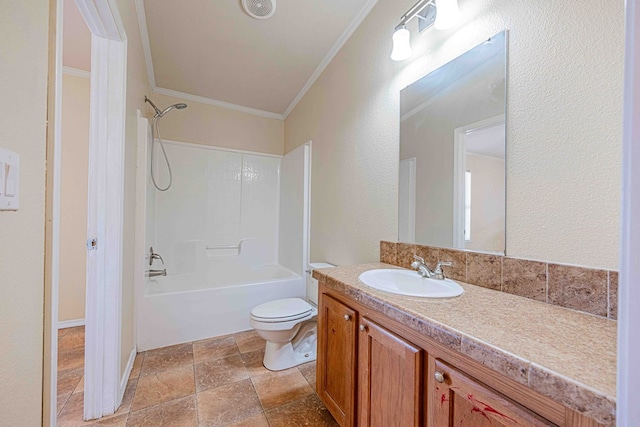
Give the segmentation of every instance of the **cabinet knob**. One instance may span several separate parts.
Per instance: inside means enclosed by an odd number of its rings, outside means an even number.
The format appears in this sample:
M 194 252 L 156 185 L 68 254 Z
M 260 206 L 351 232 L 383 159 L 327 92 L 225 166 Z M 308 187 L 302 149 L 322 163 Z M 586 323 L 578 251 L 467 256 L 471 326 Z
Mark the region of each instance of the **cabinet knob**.
M 351 319 L 351 315 L 347 314 L 345 314 L 344 317 L 345 320 L 348 321 Z
M 367 327 L 363 324 L 362 323 L 359 327 L 359 328 L 361 332 L 365 332 L 367 331 Z
M 445 379 L 443 373 L 436 371 L 434 375 L 435 379 L 438 383 L 443 383 Z

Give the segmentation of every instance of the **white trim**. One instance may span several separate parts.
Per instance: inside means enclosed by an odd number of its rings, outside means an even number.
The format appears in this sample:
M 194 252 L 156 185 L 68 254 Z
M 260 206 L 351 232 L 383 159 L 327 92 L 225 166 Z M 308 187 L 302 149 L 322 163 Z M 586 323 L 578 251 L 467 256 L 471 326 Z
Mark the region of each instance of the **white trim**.
M 54 129 L 52 188 L 52 217 L 51 232 L 52 236 L 51 257 L 51 305 L 50 309 L 51 317 L 50 370 L 49 415 L 43 414 L 43 418 L 48 420 L 48 424 L 52 427 L 56 427 L 57 413 L 57 391 L 58 337 L 59 294 L 60 244 L 60 218 L 61 164 L 62 140 L 62 99 L 63 77 L 63 30 L 64 2 L 59 0 L 56 4 L 55 67 L 55 74 Z
M 135 259 L 134 270 L 134 341 L 138 346 L 138 325 L 139 305 L 141 300 L 144 296 L 144 288 L 146 281 L 145 272 L 147 259 L 146 236 L 147 210 L 147 150 L 149 138 L 149 121 L 143 116 L 141 111 L 137 109 L 137 145 L 136 178 L 136 194 L 134 248 Z
M 400 166 L 404 163 L 408 164 L 409 170 L 409 185 L 408 190 L 409 196 L 408 205 L 408 225 L 409 233 L 405 236 L 398 235 L 398 241 L 402 242 L 413 243 L 415 242 L 415 226 L 416 204 L 416 181 L 417 161 L 416 157 L 400 160 Z M 398 208 L 400 214 L 400 205 Z M 400 226 L 399 228 L 399 234 L 400 232 Z
M 115 0 L 76 0 L 76 4 L 92 34 L 89 157 L 89 169 L 88 236 L 97 240 L 97 248 L 87 253 L 87 264 L 84 419 L 88 420 L 114 413 L 121 401 L 119 384 L 121 380 L 122 288 L 124 177 L 124 156 L 126 109 L 127 44 L 123 26 Z
M 166 139 L 162 138 L 163 145 L 164 144 L 183 146 L 187 147 L 230 152 L 251 155 L 263 156 L 265 157 L 282 158 L 282 155 L 252 151 L 223 147 L 208 145 L 193 143 L 171 140 Z
M 143 50 L 146 66 L 149 84 L 152 91 L 156 88 L 155 75 L 151 52 L 150 43 L 146 21 L 146 17 L 143 0 L 135 0 L 136 13 L 138 21 L 142 43 Z
M 153 87 L 151 92 L 183 99 L 204 104 L 223 108 L 272 119 L 280 120 L 284 120 L 284 116 L 281 114 L 253 108 L 239 105 L 201 96 L 186 93 L 160 87 Z
M 136 347 L 134 347 L 131 352 L 124 372 L 121 381 L 120 381 L 118 401 L 122 401 L 133 367 L 137 353 Z
M 310 140 L 305 144 L 304 153 L 304 171 L 303 218 L 303 256 L 302 275 L 304 278 L 304 272 L 309 269 L 310 259 L 310 251 L 311 203 L 311 188 L 312 166 L 312 140 Z M 307 294 L 307 300 L 309 297 Z
M 635 0 L 627 0 L 626 5 L 626 26 L 625 69 L 623 159 L 622 212 L 621 243 L 621 261 L 618 296 L 618 353 L 617 386 L 617 426 L 633 426 L 640 418 L 640 407 L 637 403 L 640 399 L 640 373 L 637 368 L 637 362 L 640 358 L 640 336 L 637 332 L 637 326 L 640 322 L 640 312 L 637 308 L 640 303 L 640 222 L 640 52 L 636 51 L 640 43 L 640 9 Z
M 77 327 L 86 325 L 85 324 L 85 319 L 83 318 L 81 319 L 75 319 L 63 321 L 59 321 L 57 324 L 57 329 L 63 329 Z
M 378 0 L 368 0 L 367 2 L 351 23 L 345 30 L 320 63 L 311 76 L 282 115 L 285 120 L 293 110 L 331 62 L 340 50 L 368 15 L 376 4 L 377 4 Z
M 63 73 L 67 75 L 84 78 L 90 79 L 91 75 L 90 71 L 87 71 L 67 66 L 63 66 Z

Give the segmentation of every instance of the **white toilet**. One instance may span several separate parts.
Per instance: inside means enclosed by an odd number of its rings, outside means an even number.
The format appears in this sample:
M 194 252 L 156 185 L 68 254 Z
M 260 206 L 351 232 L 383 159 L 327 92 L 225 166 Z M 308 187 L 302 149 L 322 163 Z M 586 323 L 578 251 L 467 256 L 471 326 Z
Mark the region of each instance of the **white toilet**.
M 307 301 L 300 298 L 290 298 L 275 300 L 258 305 L 251 310 L 250 324 L 263 339 L 267 340 L 263 362 L 266 368 L 273 371 L 284 370 L 308 362 L 316 360 L 317 323 L 316 324 L 318 297 L 318 283 L 308 271 L 306 280 L 307 288 Z M 336 267 L 326 263 L 309 263 L 311 271 L 317 268 Z

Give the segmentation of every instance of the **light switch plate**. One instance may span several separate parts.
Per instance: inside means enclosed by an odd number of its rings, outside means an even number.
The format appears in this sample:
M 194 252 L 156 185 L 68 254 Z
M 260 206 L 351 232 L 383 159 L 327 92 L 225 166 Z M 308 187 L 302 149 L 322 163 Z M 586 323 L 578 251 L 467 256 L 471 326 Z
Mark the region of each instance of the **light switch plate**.
M 19 207 L 19 188 L 20 168 L 19 155 L 14 152 L 0 148 L 0 210 L 17 210 Z

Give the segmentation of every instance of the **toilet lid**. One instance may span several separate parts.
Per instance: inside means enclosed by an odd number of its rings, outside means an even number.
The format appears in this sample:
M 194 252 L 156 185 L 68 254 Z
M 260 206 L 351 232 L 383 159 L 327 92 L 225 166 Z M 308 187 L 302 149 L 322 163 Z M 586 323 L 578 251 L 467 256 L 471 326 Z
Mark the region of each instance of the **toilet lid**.
M 310 314 L 313 308 L 312 306 L 305 301 L 299 298 L 289 298 L 271 301 L 258 305 L 251 310 L 251 316 L 257 320 L 270 321 L 286 321 L 293 320 L 304 317 Z

